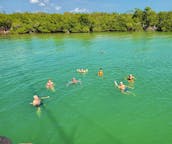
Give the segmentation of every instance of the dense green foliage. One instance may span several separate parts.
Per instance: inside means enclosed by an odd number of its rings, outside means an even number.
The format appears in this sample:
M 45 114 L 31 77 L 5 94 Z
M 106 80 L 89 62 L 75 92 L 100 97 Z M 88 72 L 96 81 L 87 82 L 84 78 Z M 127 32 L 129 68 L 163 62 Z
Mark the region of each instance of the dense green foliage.
M 137 9 L 132 13 L 119 14 L 117 13 L 83 13 L 76 14 L 72 13 L 57 14 L 37 13 L 24 13 L 4 14 L 0 14 L 0 28 L 1 32 L 4 31 L 9 31 L 12 33 L 50 33 L 65 32 L 69 33 L 82 32 L 93 32 L 116 31 L 136 31 L 151 30 L 164 31 L 164 32 L 168 31 L 172 31 L 172 11 L 168 12 L 161 12 L 157 13 L 150 8 L 151 7 L 147 7 L 143 10 Z

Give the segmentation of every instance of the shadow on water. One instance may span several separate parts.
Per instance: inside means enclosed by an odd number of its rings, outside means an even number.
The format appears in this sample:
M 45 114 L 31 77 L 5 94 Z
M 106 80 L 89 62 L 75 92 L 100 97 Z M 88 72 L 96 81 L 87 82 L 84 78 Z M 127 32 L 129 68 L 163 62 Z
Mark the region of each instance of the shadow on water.
M 74 144 L 74 138 L 76 131 L 76 129 L 73 130 L 72 135 L 69 136 L 59 124 L 59 122 L 52 112 L 43 106 L 42 108 L 46 114 L 53 127 L 56 131 L 58 136 L 62 139 L 62 143 L 65 144 Z M 75 108 L 75 113 L 78 113 L 81 117 L 86 123 L 89 126 L 94 126 L 94 127 L 102 132 L 108 141 L 113 144 L 122 144 L 122 142 L 117 138 L 109 132 L 103 126 L 97 122 L 96 122 L 88 117 L 84 115 L 76 109 Z M 34 95 L 41 91 L 39 90 L 38 92 L 36 85 L 36 84 L 31 83 L 30 86 L 30 90 L 33 96 Z M 22 71 L 19 73 L 24 75 L 24 76 L 24 79 L 30 81 L 30 79 L 27 74 L 25 76 L 23 71 Z M 67 104 L 63 103 L 70 109 L 73 109 L 73 107 L 66 103 Z M 119 70 L 120 72 L 120 67 Z M 100 140 L 101 142 L 101 137 Z
M 106 143 L 111 144 L 111 143 L 114 144 L 122 144 L 122 143 L 119 139 L 115 137 L 109 132 L 100 124 L 97 123 L 84 115 L 75 109 L 75 113 L 76 112 L 85 120 L 83 121 L 87 121 L 86 122 L 89 126 L 93 126 L 96 127 L 96 128 L 104 133 L 104 136 L 106 136 L 108 140 L 108 142 Z M 100 140 L 101 142 L 101 137 Z M 110 143 L 109 142 L 110 139 Z
M 59 135 L 63 142 L 63 144 L 74 144 L 74 140 L 77 129 L 78 128 L 74 128 L 72 133 L 73 134 L 69 136 L 63 129 L 59 124 L 59 120 L 58 122 L 57 117 L 55 117 L 51 111 L 44 106 L 42 108 L 43 110 L 46 114 L 53 127 L 54 129 L 55 127 L 58 137 Z M 115 144 L 124 144 L 117 138 L 116 138 L 110 133 L 102 126 L 89 118 L 84 115 L 75 109 L 75 112 L 79 114 L 84 120 L 88 125 L 89 126 L 93 126 L 97 128 L 95 129 L 97 129 L 104 133 L 104 136 L 106 136 L 107 140 L 111 142 L 109 143 Z M 68 105 L 67 103 L 68 108 L 72 108 Z M 101 137 L 100 140 L 101 142 Z M 62 142 L 60 143 L 62 144 Z
M 57 119 L 51 112 L 51 111 L 44 107 L 46 106 L 44 106 L 42 107 L 44 111 L 49 119 L 54 128 L 56 129 L 57 133 L 60 137 L 61 138 L 62 138 L 63 143 L 66 144 L 74 144 L 72 135 L 70 138 L 59 124 L 58 120 Z M 73 134 L 75 134 L 74 132 Z
M 81 118 L 85 121 L 87 125 L 92 127 L 93 126 L 97 129 L 101 131 L 106 138 L 108 142 L 106 143 L 110 144 L 124 144 L 121 141 L 105 129 L 102 125 L 97 123 L 93 120 L 84 115 L 76 109 L 75 110 L 68 104 L 63 102 L 66 106 L 67 107 L 69 108 L 67 109 L 73 109 L 75 112 L 76 114 L 77 112 L 79 116 L 80 115 Z M 61 135 L 65 143 L 66 144 L 74 144 L 74 138 L 77 128 L 75 128 L 75 132 L 72 132 L 72 136 L 71 137 L 67 136 L 62 128 L 58 125 L 58 121 L 57 120 L 49 110 L 44 107 L 44 110 L 49 118 L 49 119 L 53 125 L 57 130 L 60 135 L 60 137 Z M 99 138 L 99 142 L 101 142 L 101 138 Z M 109 142 L 110 140 L 110 143 Z

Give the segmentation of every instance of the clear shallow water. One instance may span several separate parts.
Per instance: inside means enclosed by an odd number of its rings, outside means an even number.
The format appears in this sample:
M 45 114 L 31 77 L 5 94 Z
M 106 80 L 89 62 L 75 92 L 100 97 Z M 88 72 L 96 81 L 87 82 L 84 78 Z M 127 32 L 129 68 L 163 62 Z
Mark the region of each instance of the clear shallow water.
M 172 140 L 172 82 L 172 33 L 99 33 L 95 34 L 79 34 L 63 35 L 65 34 L 43 35 L 0 36 L 0 77 L 1 81 L 0 92 L 0 134 L 11 138 L 14 143 L 29 142 L 36 144 L 96 144 L 163 144 L 171 144 Z M 134 85 L 135 89 L 131 91 L 137 96 L 121 94 L 118 89 L 114 88 L 113 80 L 122 81 L 128 85 L 124 77 L 133 72 L 137 79 Z M 35 94 L 42 96 L 50 95 L 49 99 L 44 100 L 45 105 L 41 108 L 41 112 L 40 116 L 36 113 L 36 109 L 29 104 Z M 46 91 L 45 84 L 50 77 L 55 83 L 56 92 Z M 73 85 L 66 87 L 67 82 L 73 77 L 83 80 L 81 85 Z M 76 68 L 88 68 L 89 72 L 85 75 L 77 74 Z M 97 77 L 97 72 L 101 66 L 104 71 L 104 78 Z

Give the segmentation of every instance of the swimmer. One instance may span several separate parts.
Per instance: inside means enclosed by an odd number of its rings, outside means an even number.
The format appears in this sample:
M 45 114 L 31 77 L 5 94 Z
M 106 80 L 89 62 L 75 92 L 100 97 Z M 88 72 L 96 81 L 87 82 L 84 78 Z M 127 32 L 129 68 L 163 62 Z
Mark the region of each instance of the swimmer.
M 43 104 L 41 100 L 48 98 L 49 98 L 49 96 L 41 97 L 41 99 L 38 95 L 34 95 L 33 98 L 33 102 L 31 103 L 29 103 L 36 107 L 38 107 L 42 104 Z
M 35 95 L 33 97 L 33 102 L 29 104 L 31 104 L 37 108 L 37 111 L 36 112 L 39 118 L 41 115 L 41 107 L 39 106 L 43 105 L 42 100 L 45 99 L 49 98 L 49 96 L 47 96 L 39 98 L 39 96 Z
M 134 89 L 132 87 L 124 85 L 122 81 L 121 83 L 120 81 L 119 86 L 115 80 L 114 82 L 115 86 L 121 91 L 121 93 L 127 94 L 131 94 L 135 96 L 135 94 L 129 91 L 129 88 Z
M 39 107 L 41 104 L 41 98 L 40 100 L 39 96 L 35 95 L 33 97 L 33 102 L 31 103 L 29 103 L 36 107 Z
M 98 76 L 101 77 L 103 76 L 103 71 L 101 67 L 98 72 Z
M 67 86 L 71 84 L 75 84 L 80 83 L 81 85 L 81 81 L 76 79 L 74 76 L 71 81 L 68 82 Z
M 129 74 L 127 78 L 128 82 L 134 82 L 135 78 L 131 73 L 130 76 Z
M 53 91 L 55 91 L 54 87 L 54 83 L 50 80 L 49 79 L 46 85 L 46 88 L 49 89 Z
M 126 87 L 127 86 L 122 83 L 124 82 L 120 82 L 118 86 L 118 87 L 122 93 L 129 91 L 128 90 L 128 88 Z
M 88 71 L 88 69 L 77 69 L 76 71 L 80 73 L 87 73 Z

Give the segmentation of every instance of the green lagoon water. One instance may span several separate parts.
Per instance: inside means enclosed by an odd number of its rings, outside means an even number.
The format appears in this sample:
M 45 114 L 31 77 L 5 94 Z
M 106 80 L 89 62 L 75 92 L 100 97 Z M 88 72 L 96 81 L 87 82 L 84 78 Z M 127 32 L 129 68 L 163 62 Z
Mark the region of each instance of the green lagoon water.
M 96 33 L 94 34 L 61 34 L 0 36 L 0 79 L 1 83 L 0 90 L 0 135 L 7 136 L 12 140 L 14 144 L 22 143 L 43 144 L 172 144 L 172 43 L 172 33 Z M 130 73 L 134 74 L 136 78 L 132 92 L 137 96 L 121 94 L 118 89 L 114 87 L 113 80 L 122 81 L 126 84 L 129 84 L 124 78 Z M 38 115 L 36 108 L 29 104 L 32 100 L 35 94 L 42 96 L 50 96 L 49 99 L 44 100 L 44 106 L 41 107 L 41 111 Z M 48 79 L 52 79 L 55 84 L 55 92 L 48 91 L 45 86 Z M 82 84 L 66 86 L 73 76 L 82 81 Z M 84 75 L 76 73 L 77 68 L 88 68 L 89 72 Z M 104 71 L 104 78 L 97 77 L 97 72 L 101 66 Z

